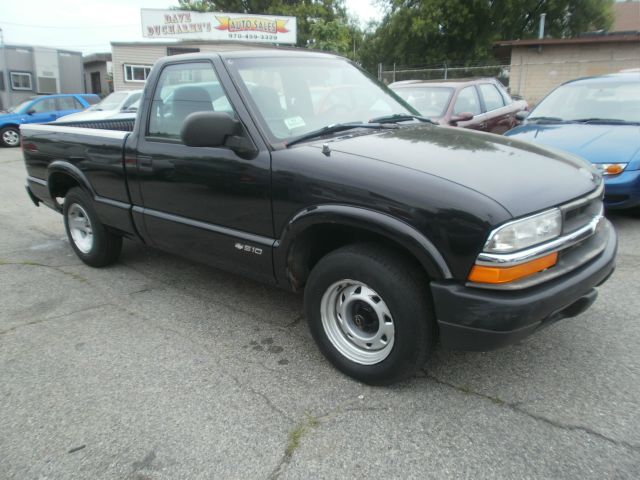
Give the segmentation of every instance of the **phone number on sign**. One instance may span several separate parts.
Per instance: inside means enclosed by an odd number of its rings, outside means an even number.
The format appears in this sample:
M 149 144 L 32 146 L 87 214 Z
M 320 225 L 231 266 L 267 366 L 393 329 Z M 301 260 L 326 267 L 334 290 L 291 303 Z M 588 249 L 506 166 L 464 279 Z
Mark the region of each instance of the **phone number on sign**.
M 257 40 L 277 40 L 277 35 L 262 34 L 250 33 L 229 33 L 229 39 L 236 39 Z

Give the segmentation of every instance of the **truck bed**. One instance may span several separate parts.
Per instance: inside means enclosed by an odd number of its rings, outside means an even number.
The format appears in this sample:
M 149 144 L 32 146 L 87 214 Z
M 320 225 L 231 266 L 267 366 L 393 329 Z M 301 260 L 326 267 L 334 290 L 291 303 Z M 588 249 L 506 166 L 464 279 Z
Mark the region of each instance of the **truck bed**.
M 59 168 L 66 168 L 82 184 L 91 191 L 96 199 L 104 199 L 111 202 L 130 203 L 126 185 L 123 158 L 123 149 L 130 131 L 116 130 L 114 122 L 92 121 L 82 122 L 83 126 L 56 124 L 29 124 L 21 126 L 22 143 L 28 176 L 27 181 L 32 191 L 50 207 L 60 209 L 55 200 L 55 192 L 50 192 L 51 177 Z

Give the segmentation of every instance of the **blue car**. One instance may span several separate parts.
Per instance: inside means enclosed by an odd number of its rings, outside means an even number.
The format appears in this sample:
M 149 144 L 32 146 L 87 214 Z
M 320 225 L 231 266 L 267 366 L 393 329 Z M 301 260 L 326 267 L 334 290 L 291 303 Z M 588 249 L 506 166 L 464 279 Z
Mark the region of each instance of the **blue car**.
M 34 97 L 0 114 L 0 145 L 7 147 L 16 147 L 20 144 L 19 125 L 27 123 L 46 123 L 54 121 L 60 117 L 80 111 L 101 100 L 96 94 L 59 94 Z
M 605 181 L 605 204 L 609 209 L 640 208 L 640 72 L 633 72 L 578 79 L 566 83 L 555 89 L 530 112 L 523 124 L 509 131 L 504 135 L 571 152 L 589 161 L 603 174 Z

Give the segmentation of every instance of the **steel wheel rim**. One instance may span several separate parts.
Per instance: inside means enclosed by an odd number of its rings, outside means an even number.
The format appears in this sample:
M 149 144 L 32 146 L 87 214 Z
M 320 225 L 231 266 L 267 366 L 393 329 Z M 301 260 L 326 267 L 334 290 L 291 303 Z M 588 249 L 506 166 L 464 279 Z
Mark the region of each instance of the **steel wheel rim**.
M 324 331 L 332 345 L 345 357 L 349 360 L 362 365 L 373 365 L 384 361 L 389 355 L 393 349 L 395 334 L 394 320 L 388 307 L 380 295 L 364 283 L 348 279 L 343 279 L 331 285 L 325 292 L 321 300 L 321 317 Z
M 8 145 L 13 146 L 15 146 L 19 144 L 19 134 L 14 130 L 9 129 L 4 132 L 3 131 L 2 137 L 3 141 Z
M 68 210 L 68 224 L 70 233 L 75 246 L 83 253 L 87 254 L 92 249 L 94 241 L 92 227 L 90 220 L 84 208 L 80 205 L 73 203 Z

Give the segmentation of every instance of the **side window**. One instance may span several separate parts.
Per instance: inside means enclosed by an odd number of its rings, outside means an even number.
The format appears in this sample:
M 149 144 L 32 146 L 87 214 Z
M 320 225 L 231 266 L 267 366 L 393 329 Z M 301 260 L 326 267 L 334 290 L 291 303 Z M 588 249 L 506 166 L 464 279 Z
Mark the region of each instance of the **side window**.
M 454 109 L 454 114 L 471 113 L 475 116 L 481 114 L 480 102 L 475 87 L 471 86 L 462 89 L 457 98 Z
M 484 100 L 485 106 L 487 111 L 495 110 L 504 107 L 504 102 L 503 98 L 498 90 L 495 85 L 489 84 L 480 84 L 479 88 Z
M 57 99 L 58 107 L 57 109 L 61 111 L 72 110 L 81 110 L 85 108 L 76 98 L 72 97 L 61 97 Z
M 49 99 L 44 99 L 35 103 L 29 110 L 33 110 L 36 113 L 43 113 L 52 112 L 57 110 L 55 99 L 51 98 L 47 98 Z
M 186 117 L 191 113 L 203 111 L 223 111 L 235 116 L 231 106 L 211 64 L 207 63 L 200 63 L 196 64 L 185 64 L 171 65 L 164 68 L 161 74 L 153 96 L 149 126 L 147 132 L 148 136 L 175 139 L 180 140 L 180 131 Z

